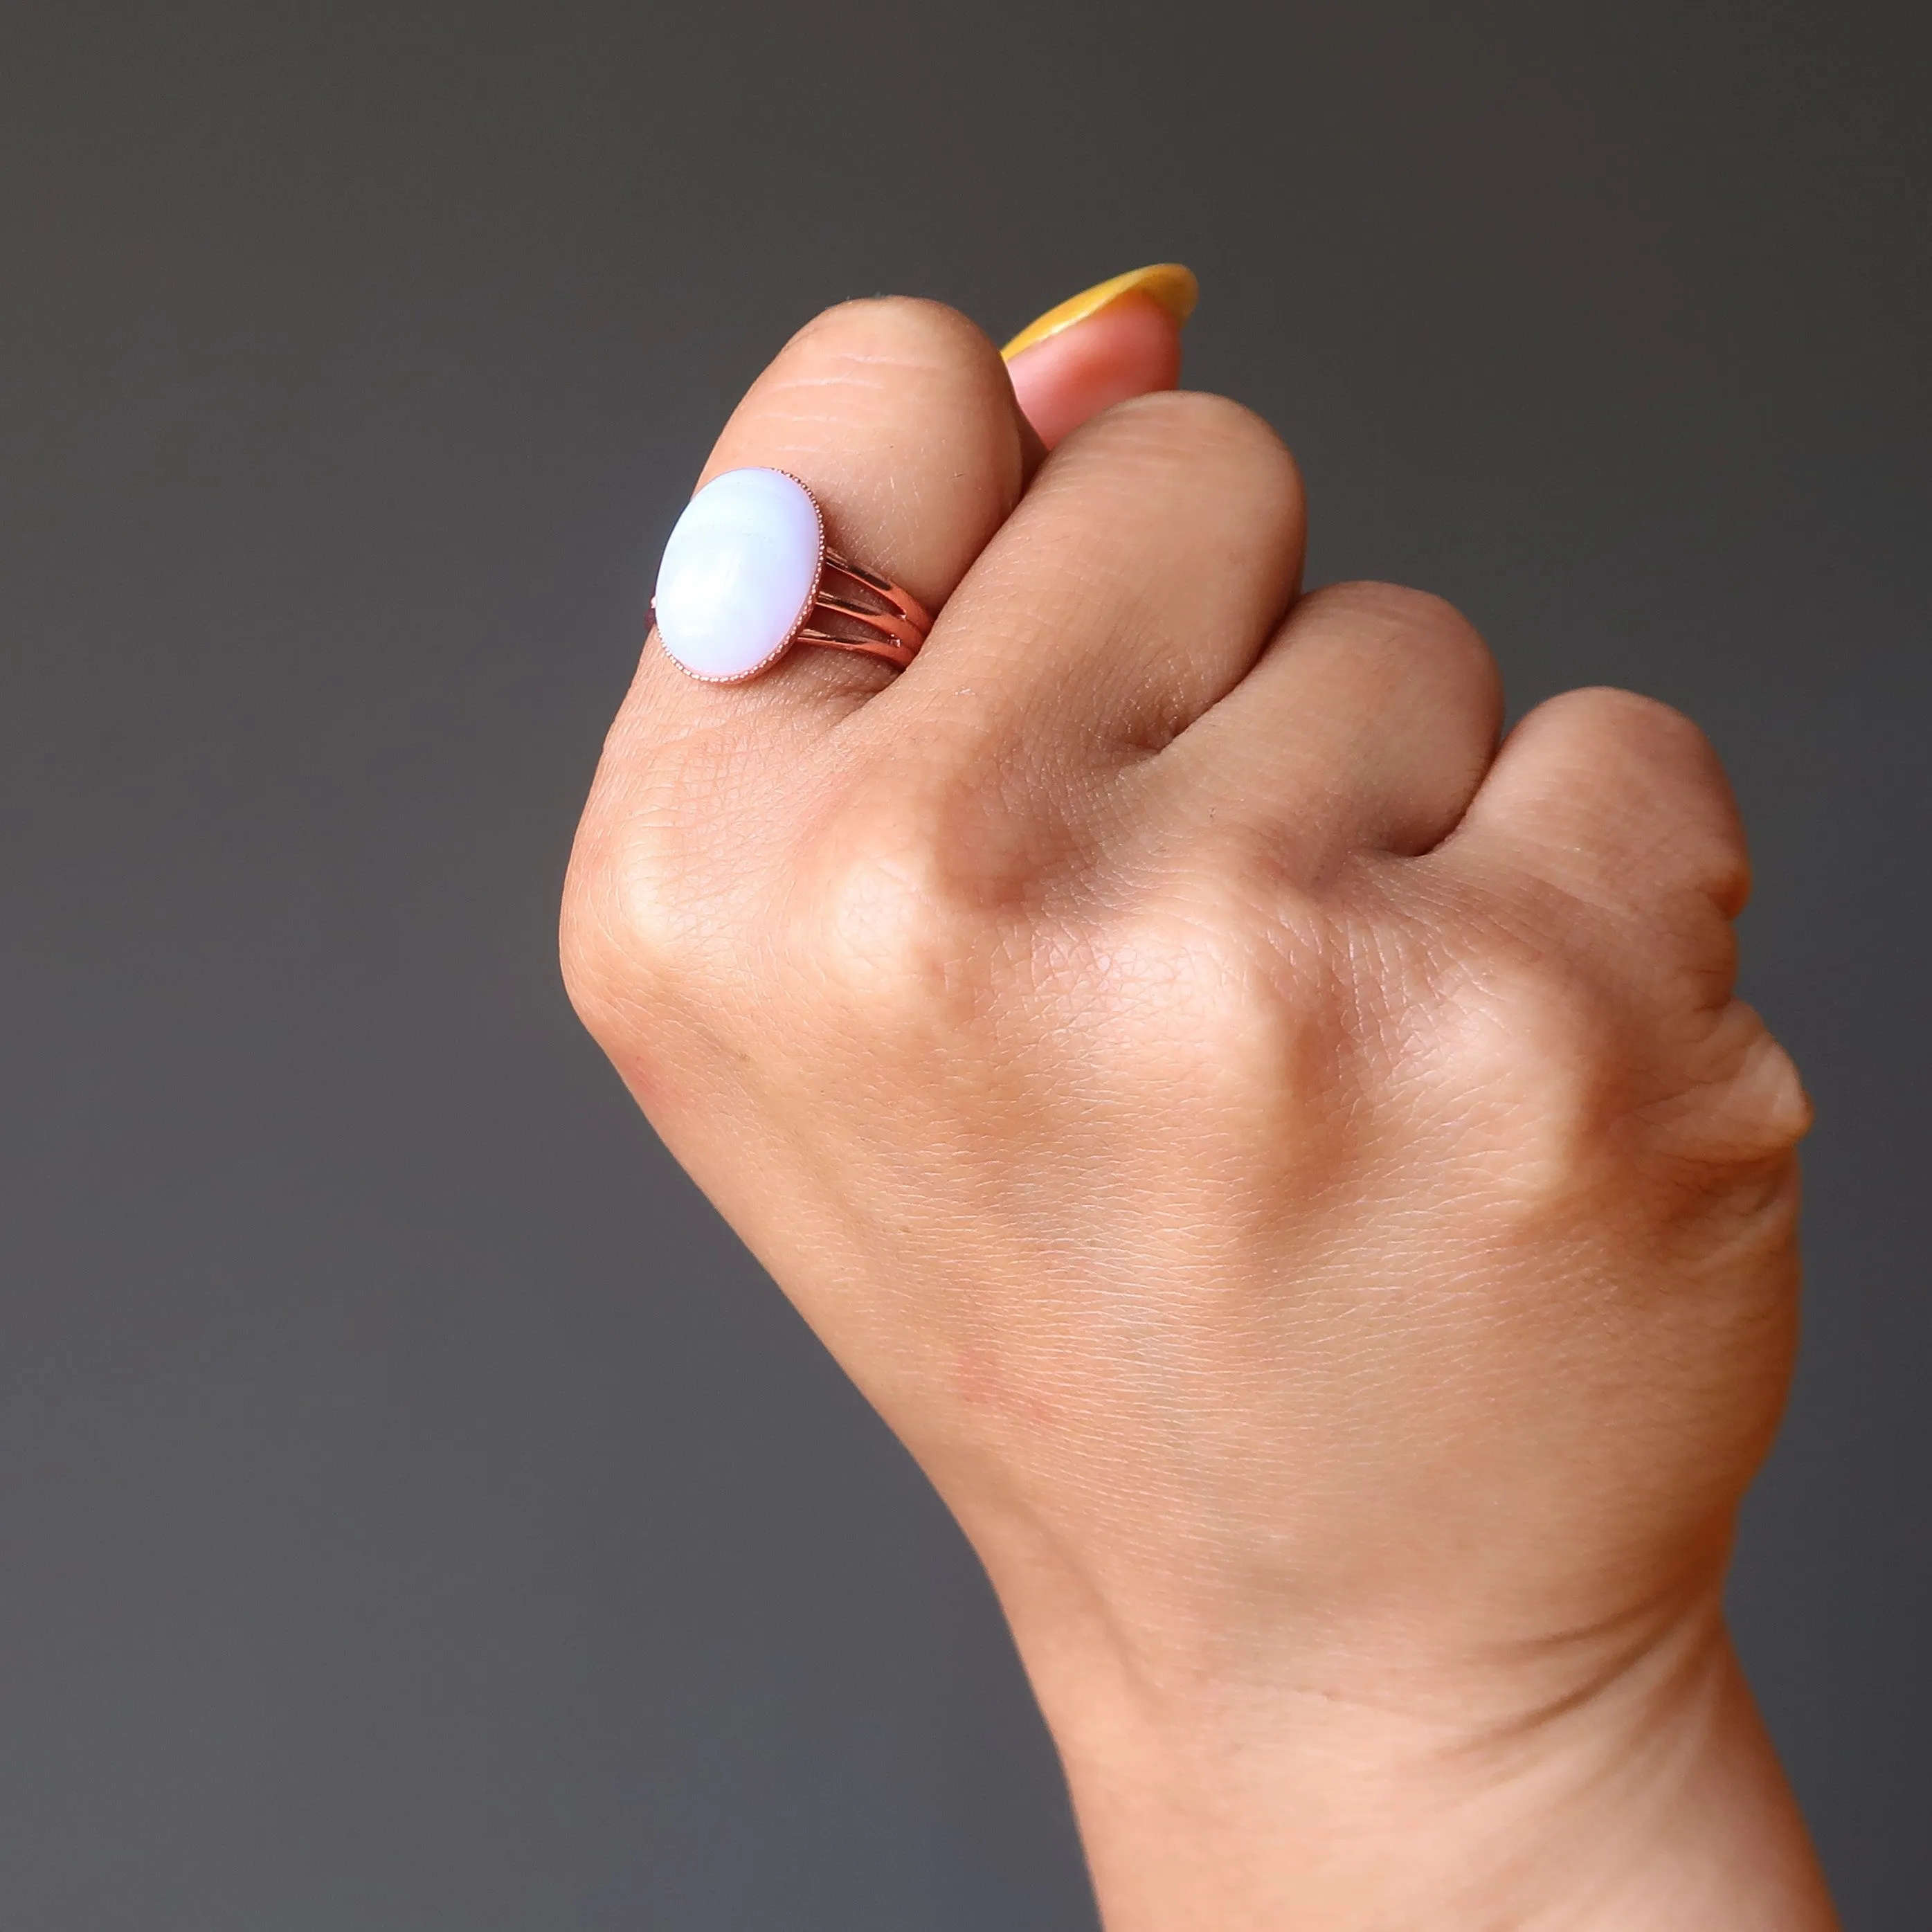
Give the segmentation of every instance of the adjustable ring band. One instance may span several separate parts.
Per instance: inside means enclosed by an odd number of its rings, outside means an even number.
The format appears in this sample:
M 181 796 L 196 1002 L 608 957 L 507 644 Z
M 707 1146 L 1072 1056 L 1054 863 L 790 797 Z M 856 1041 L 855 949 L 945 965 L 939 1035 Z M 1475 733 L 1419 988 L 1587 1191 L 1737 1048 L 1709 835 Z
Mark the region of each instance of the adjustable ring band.
M 917 654 L 931 628 L 931 616 L 903 587 L 826 548 L 822 512 L 808 488 L 787 472 L 752 467 L 721 474 L 694 496 L 667 542 L 651 612 L 664 650 L 687 674 L 704 682 L 738 682 L 754 677 L 778 662 L 795 644 L 809 644 L 867 655 L 904 669 Z
M 874 656 L 902 669 L 917 655 L 930 629 L 932 620 L 922 606 L 901 587 L 828 550 L 824 555 L 820 581 L 807 620 L 819 610 L 844 621 L 848 628 L 871 634 L 856 636 L 834 634 L 809 622 L 794 634 L 794 643 L 809 643 Z M 826 589 L 824 578 L 832 572 L 848 578 L 874 595 L 886 608 L 870 608 Z

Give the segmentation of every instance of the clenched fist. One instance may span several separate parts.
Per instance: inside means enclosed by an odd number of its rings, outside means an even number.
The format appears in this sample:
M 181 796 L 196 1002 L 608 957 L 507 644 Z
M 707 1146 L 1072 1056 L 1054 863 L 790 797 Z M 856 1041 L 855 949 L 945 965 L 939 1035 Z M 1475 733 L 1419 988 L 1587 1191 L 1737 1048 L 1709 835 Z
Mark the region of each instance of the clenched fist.
M 1724 778 L 1694 727 L 1640 697 L 1582 691 L 1542 706 L 1502 742 L 1497 674 L 1470 626 L 1433 598 L 1378 584 L 1300 592 L 1304 499 L 1288 453 L 1252 415 L 1208 395 L 1151 393 L 1102 410 L 1045 458 L 992 346 L 947 309 L 898 300 L 835 309 L 788 345 L 728 425 L 706 475 L 754 464 L 795 472 L 824 505 L 831 541 L 940 613 L 924 652 L 904 673 L 808 646 L 743 686 L 700 685 L 650 646 L 608 746 L 572 865 L 563 952 L 577 1006 L 668 1143 L 920 1461 L 986 1561 L 1062 1750 L 1111 1932 L 1823 1927 L 1829 1912 L 1725 1636 L 1719 1603 L 1735 1512 L 1776 1426 L 1794 1343 L 1796 1168 L 1808 1107 L 1790 1062 L 1732 988 L 1747 860 Z

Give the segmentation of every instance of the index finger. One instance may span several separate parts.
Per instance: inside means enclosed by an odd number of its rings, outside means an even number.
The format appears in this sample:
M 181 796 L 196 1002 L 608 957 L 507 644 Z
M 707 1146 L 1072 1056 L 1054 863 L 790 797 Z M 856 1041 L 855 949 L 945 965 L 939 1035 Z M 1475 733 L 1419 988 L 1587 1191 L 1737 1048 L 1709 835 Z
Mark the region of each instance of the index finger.
M 930 610 L 937 610 L 1018 500 L 1040 449 L 1018 410 L 1004 363 L 986 335 L 958 313 L 934 302 L 886 298 L 850 302 L 824 313 L 794 337 L 756 381 L 725 427 L 700 478 L 700 487 L 727 471 L 754 467 L 784 470 L 802 481 L 820 506 L 830 548 L 902 586 Z M 680 736 L 692 730 L 768 728 L 784 718 L 808 730 L 824 728 L 890 679 L 884 668 L 847 652 L 800 646 L 749 683 L 712 686 L 686 676 L 656 646 L 647 650 L 619 724 Z

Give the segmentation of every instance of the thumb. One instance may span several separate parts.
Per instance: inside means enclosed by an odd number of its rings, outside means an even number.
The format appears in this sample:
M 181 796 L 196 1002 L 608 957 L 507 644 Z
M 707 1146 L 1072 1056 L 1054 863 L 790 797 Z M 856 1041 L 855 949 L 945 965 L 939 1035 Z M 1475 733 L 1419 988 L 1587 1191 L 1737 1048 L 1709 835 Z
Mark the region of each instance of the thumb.
M 1176 387 L 1180 370 L 1180 331 L 1195 306 L 1198 287 L 1192 272 L 1178 264 L 1160 264 L 1127 272 L 1082 292 L 1042 315 L 1006 344 L 1003 352 L 1020 407 L 1048 449 L 1100 411 L 1132 397 Z

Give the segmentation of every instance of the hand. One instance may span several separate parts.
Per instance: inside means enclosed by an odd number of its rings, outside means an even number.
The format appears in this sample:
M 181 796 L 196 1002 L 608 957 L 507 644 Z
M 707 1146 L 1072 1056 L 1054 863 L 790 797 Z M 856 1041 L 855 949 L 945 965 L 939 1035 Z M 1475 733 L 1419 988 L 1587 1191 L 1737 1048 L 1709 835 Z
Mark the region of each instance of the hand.
M 936 305 L 884 301 L 833 310 L 788 344 L 731 419 L 706 472 L 770 464 L 812 485 L 838 544 L 944 611 L 906 673 L 807 647 L 751 686 L 703 686 L 649 648 L 610 740 L 572 862 L 563 938 L 572 997 L 656 1127 L 928 1471 L 986 1562 L 1062 1750 L 1113 1932 L 1288 1927 L 1820 1927 L 1829 1913 L 1726 1641 L 1718 1604 L 1735 1512 L 1778 1418 L 1793 1347 L 1795 1147 L 1808 1109 L 1790 1062 L 1731 989 L 1747 860 L 1726 785 L 1701 735 L 1663 706 L 1616 692 L 1574 692 L 1532 712 L 1497 752 L 1498 680 L 1474 632 L 1438 601 L 1382 585 L 1299 592 L 1304 502 L 1288 452 L 1251 414 L 1210 396 L 1148 394 L 1088 422 L 1044 464 L 999 356 L 970 324 Z

